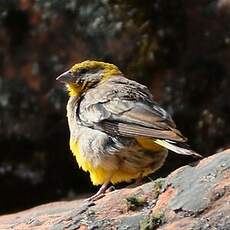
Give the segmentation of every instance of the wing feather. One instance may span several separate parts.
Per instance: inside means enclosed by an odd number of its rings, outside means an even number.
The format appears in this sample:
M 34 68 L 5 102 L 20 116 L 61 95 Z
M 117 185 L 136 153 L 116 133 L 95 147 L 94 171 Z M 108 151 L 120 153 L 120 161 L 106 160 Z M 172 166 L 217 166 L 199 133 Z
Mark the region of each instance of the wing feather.
M 156 138 L 163 139 L 167 139 L 175 141 L 184 142 L 186 141 L 186 139 L 183 135 L 178 133 L 178 129 L 176 133 L 171 130 L 159 130 L 142 126 L 124 123 L 120 123 L 107 121 L 102 121 L 101 124 L 102 130 L 103 130 L 108 133 L 112 133 L 116 135 L 119 135 L 129 137 L 139 137 L 137 136 Z
M 143 136 L 162 139 L 166 139 L 180 142 L 184 142 L 187 140 L 177 129 L 170 115 L 154 101 L 150 92 L 146 87 L 134 81 L 129 80 L 121 76 L 112 78 L 92 89 L 88 90 L 84 96 L 80 105 L 79 113 L 79 117 L 82 123 L 87 126 L 102 130 L 108 133 L 113 133 L 117 135 L 130 137 Z

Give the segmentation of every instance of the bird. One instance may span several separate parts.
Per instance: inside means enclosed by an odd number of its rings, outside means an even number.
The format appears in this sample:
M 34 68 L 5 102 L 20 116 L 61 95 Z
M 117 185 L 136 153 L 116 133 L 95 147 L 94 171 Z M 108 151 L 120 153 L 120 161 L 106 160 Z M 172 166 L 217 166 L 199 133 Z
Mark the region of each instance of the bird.
M 122 182 L 131 182 L 133 179 L 138 180 L 153 173 L 163 165 L 168 154 L 168 149 L 178 154 L 187 155 L 202 158 L 202 156 L 188 147 L 187 140 L 177 128 L 175 123 L 170 115 L 153 99 L 153 95 L 147 87 L 133 80 L 126 78 L 116 65 L 100 61 L 91 60 L 87 60 L 76 64 L 55 79 L 64 83 L 67 89 L 69 97 L 66 108 L 67 112 L 67 117 L 70 133 L 69 145 L 72 152 L 75 157 L 79 167 L 83 170 L 89 173 L 93 185 L 101 185 L 100 190 L 91 198 L 95 199 L 105 194 L 110 184 L 116 184 Z

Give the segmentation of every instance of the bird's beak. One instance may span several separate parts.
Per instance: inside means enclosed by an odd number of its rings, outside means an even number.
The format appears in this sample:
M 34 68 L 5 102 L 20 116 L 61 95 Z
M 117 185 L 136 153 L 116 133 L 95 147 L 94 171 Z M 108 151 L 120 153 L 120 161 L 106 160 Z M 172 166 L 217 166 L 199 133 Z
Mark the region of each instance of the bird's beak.
M 70 83 L 74 83 L 74 78 L 71 72 L 69 71 L 67 71 L 63 73 L 56 78 L 56 80 L 61 81 L 59 82 L 68 83 L 66 84 Z

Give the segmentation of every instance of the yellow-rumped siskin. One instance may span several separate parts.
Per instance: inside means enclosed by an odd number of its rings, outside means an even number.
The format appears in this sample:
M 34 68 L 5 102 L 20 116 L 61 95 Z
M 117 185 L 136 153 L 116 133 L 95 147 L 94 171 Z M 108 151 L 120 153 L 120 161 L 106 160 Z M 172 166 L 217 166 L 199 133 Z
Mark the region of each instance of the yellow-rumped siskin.
M 71 69 L 60 75 L 57 79 L 66 84 L 70 96 L 67 106 L 67 114 L 70 133 L 70 148 L 76 158 L 78 165 L 85 171 L 89 172 L 91 180 L 94 185 L 103 185 L 95 196 L 96 197 L 105 192 L 109 183 L 115 184 L 116 183 L 144 177 L 160 168 L 163 164 L 167 156 L 168 149 L 179 154 L 201 157 L 199 154 L 185 147 L 181 147 L 187 140 L 177 129 L 170 115 L 155 102 L 152 95 L 147 87 L 134 81 L 127 79 L 115 65 L 103 62 L 95 61 L 86 61 L 74 65 Z

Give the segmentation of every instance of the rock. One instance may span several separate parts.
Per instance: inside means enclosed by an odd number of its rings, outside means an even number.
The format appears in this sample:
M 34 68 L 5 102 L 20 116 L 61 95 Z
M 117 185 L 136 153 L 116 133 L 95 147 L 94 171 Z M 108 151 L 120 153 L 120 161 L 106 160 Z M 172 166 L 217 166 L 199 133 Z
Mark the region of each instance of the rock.
M 145 230 L 158 228 L 163 230 L 174 229 L 182 229 L 186 230 L 191 229 L 230 229 L 230 149 L 228 149 L 197 162 L 180 168 L 173 172 L 166 178 L 161 178 L 151 182 L 135 187 L 129 187 L 108 193 L 102 198 L 95 202 L 90 202 L 82 199 L 71 201 L 63 201 L 46 204 L 24 211 L 0 217 L 0 229 L 59 229 L 78 229 L 82 230 L 95 229 L 117 229 L 121 230 L 130 229 L 138 229 Z
M 1 199 L 0 214 L 12 212 L 66 197 L 70 194 L 78 194 L 92 189 L 87 176 L 79 170 L 74 158 L 68 151 L 68 138 L 69 134 L 65 109 L 67 96 L 62 84 L 56 82 L 55 78 L 75 63 L 88 59 L 104 60 L 116 64 L 126 76 L 148 86 L 157 102 L 163 106 L 173 117 L 179 130 L 188 138 L 193 150 L 206 155 L 219 149 L 229 147 L 230 125 L 230 106 L 229 99 L 230 71 L 230 31 L 229 27 L 230 15 L 230 0 L 183 1 L 147 0 L 143 5 L 141 1 L 101 0 L 88 1 L 64 0 L 55 1 L 13 0 L 9 1 L 1 0 L 0 5 L 0 140 L 0 178 L 1 184 L 0 195 Z M 179 165 L 185 165 L 187 159 L 182 157 L 169 160 L 170 164 L 162 168 L 163 175 L 167 175 Z M 75 186 L 75 181 L 81 181 L 83 186 Z

